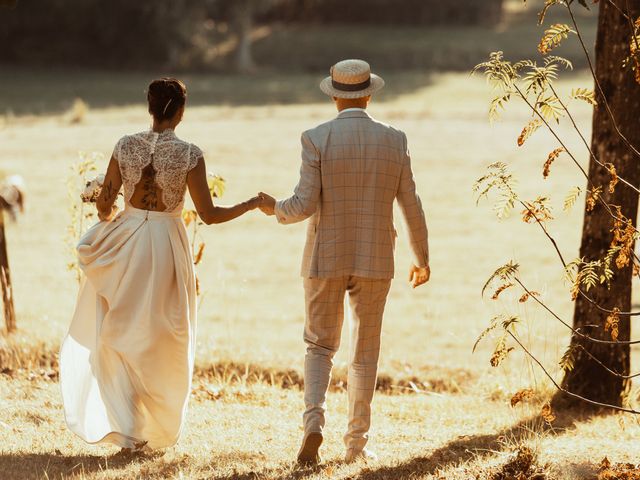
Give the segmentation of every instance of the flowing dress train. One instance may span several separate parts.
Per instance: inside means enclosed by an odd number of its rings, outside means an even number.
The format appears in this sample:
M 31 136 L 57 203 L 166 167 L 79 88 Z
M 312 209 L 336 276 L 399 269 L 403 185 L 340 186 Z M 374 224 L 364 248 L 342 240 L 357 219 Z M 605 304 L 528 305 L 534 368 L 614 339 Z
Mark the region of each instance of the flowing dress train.
M 130 448 L 142 441 L 151 449 L 171 446 L 177 442 L 184 423 L 194 364 L 196 320 L 195 281 L 193 262 L 186 230 L 181 217 L 187 171 L 194 166 L 193 156 L 201 153 L 173 135 L 166 136 L 149 132 L 119 143 L 115 151 L 122 173 L 126 207 L 111 222 L 99 222 L 84 235 L 77 248 L 80 267 L 84 273 L 72 322 L 60 352 L 60 378 L 66 422 L 71 430 L 89 443 L 107 442 Z M 153 162 L 166 203 L 172 210 L 162 212 L 142 210 L 131 206 L 128 201 L 141 176 L 137 173 L 146 163 Z M 171 164 L 174 168 L 171 175 L 161 176 Z M 127 142 L 137 143 L 138 149 L 127 148 Z M 163 155 L 172 157 L 170 162 L 162 162 Z

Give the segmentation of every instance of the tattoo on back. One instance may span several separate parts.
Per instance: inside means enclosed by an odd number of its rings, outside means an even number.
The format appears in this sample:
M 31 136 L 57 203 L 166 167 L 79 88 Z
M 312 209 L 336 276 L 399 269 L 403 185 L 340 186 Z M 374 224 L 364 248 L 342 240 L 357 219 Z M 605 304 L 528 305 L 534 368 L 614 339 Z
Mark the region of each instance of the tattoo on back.
M 156 171 L 153 166 L 153 161 L 142 170 L 142 176 L 140 184 L 143 190 L 143 195 L 141 201 L 146 210 L 157 210 L 159 201 L 158 202 L 159 194 L 158 196 L 159 189 L 155 182 Z

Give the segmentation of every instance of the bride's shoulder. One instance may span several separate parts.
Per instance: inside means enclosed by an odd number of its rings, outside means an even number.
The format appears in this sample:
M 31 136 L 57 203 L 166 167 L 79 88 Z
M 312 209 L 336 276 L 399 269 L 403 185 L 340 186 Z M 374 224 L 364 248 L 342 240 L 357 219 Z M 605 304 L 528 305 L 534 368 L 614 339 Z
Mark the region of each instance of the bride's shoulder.
M 126 134 L 121 137 L 117 142 L 118 145 L 122 145 L 123 146 L 138 141 L 136 142 L 144 141 L 146 137 L 144 137 L 146 132 L 137 132 L 139 133 L 130 134 Z
M 191 153 L 196 155 L 198 156 L 202 156 L 203 154 L 203 153 L 202 149 L 195 144 L 194 143 L 190 143 L 189 145 L 190 147 Z
M 197 164 L 199 160 L 204 158 L 203 150 L 196 145 L 190 142 L 189 147 L 189 169 L 194 168 Z
M 180 146 L 181 147 L 191 151 L 191 153 L 196 152 L 200 155 L 202 155 L 202 151 L 197 145 L 186 140 L 174 134 L 173 140 L 175 141 L 175 144 Z
M 121 159 L 129 157 L 130 155 L 147 148 L 144 146 L 148 144 L 148 140 L 146 137 L 146 132 L 141 132 L 137 133 L 124 135 L 118 140 L 114 149 L 115 158 Z

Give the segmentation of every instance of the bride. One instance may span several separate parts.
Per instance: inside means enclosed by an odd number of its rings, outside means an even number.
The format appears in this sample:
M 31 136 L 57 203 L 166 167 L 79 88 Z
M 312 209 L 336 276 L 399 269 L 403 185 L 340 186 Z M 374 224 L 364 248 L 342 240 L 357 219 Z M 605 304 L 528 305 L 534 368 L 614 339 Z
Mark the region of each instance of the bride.
M 126 449 L 154 449 L 172 446 L 177 442 L 183 425 L 190 391 L 194 359 L 196 324 L 195 279 L 193 261 L 181 214 L 187 187 L 201 220 L 207 224 L 228 222 L 259 206 L 261 200 L 257 197 L 231 207 L 214 206 L 209 191 L 203 154 L 199 148 L 178 138 L 173 131 L 183 118 L 187 93 L 185 85 L 177 79 L 163 78 L 151 83 L 148 88 L 149 111 L 153 118 L 153 127 L 148 131 L 126 136 L 119 140 L 112 155 L 96 205 L 100 221 L 87 232 L 78 245 L 78 259 L 84 274 L 73 319 L 60 353 L 60 378 L 66 422 L 71 430 L 88 443 L 110 442 Z M 120 213 L 116 212 L 115 199 L 124 186 L 125 209 Z

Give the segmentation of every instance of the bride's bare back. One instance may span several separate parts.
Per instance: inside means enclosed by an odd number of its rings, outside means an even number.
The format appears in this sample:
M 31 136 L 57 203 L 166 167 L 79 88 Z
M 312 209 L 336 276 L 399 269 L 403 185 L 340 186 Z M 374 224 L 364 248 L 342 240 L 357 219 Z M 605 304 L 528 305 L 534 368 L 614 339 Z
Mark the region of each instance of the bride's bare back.
M 145 210 L 158 211 L 165 211 L 166 207 L 162 200 L 162 188 L 157 184 L 155 178 L 157 174 L 152 162 L 142 169 L 142 174 L 140 182 L 136 185 L 129 202 L 133 207 Z

